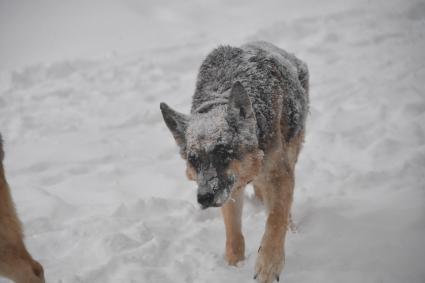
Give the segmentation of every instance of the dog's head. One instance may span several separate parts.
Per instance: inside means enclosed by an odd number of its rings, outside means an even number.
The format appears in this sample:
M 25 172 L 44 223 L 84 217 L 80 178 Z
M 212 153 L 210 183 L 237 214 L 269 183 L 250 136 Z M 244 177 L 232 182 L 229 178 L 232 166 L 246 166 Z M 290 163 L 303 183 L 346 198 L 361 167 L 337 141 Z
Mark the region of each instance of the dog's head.
M 198 186 L 198 201 L 203 208 L 223 205 L 227 201 L 233 190 L 238 189 L 252 180 L 260 170 L 263 152 L 258 149 L 258 142 L 256 134 L 256 121 L 254 112 L 249 98 L 241 83 L 236 82 L 231 89 L 227 103 L 216 105 L 212 107 L 203 107 L 189 116 L 175 111 L 164 103 L 160 104 L 164 120 L 174 137 L 180 149 L 181 156 L 187 161 L 187 174 L 188 178 L 197 182 Z

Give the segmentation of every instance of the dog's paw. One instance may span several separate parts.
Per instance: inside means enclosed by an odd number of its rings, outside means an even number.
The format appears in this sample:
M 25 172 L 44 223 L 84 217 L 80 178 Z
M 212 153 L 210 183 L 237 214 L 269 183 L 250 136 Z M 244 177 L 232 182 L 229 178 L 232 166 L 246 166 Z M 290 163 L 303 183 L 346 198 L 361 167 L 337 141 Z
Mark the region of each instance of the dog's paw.
M 233 241 L 226 241 L 226 259 L 229 265 L 233 265 L 236 266 L 238 262 L 243 261 L 245 258 L 244 254 L 245 252 L 245 245 L 243 236 L 242 235 Z
M 260 283 L 271 283 L 275 281 L 279 282 L 279 277 L 284 265 L 284 251 L 280 248 L 263 246 L 259 248 L 258 255 L 256 263 L 254 279 L 255 279 Z

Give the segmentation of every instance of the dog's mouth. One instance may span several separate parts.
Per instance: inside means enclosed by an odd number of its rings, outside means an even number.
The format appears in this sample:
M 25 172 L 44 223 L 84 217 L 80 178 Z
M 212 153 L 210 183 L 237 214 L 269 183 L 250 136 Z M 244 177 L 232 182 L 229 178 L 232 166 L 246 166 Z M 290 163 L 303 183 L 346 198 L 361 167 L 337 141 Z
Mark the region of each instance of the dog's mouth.
M 199 193 L 199 189 L 198 192 L 197 199 L 202 209 L 205 209 L 211 207 L 220 207 L 225 204 L 228 199 L 229 199 L 230 193 L 230 189 L 224 189 L 226 190 L 222 190 L 215 193 L 210 192 L 204 193 L 203 194 Z

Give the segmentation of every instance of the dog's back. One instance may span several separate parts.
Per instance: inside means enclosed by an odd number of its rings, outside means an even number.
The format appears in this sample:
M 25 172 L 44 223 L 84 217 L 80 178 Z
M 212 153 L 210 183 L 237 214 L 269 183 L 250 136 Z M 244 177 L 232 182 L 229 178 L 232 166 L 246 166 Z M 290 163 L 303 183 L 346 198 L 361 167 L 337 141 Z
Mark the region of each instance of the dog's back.
M 43 268 L 37 261 L 33 260 L 31 256 L 26 249 L 23 240 L 23 236 L 21 226 L 14 207 L 4 172 L 3 163 L 4 154 L 1 134 L 0 137 L 0 276 L 8 277 L 18 283 L 40 283 L 44 282 Z
M 285 124 L 283 136 L 288 141 L 304 129 L 308 108 L 308 70 L 306 64 L 291 54 L 267 42 L 252 42 L 239 47 L 221 46 L 210 53 L 201 65 L 192 105 L 192 113 L 205 111 L 217 104 L 226 104 L 227 97 L 234 82 L 239 81 L 243 84 L 250 98 L 257 120 L 259 147 L 264 150 L 270 141 L 270 137 L 276 134 L 276 123 Z

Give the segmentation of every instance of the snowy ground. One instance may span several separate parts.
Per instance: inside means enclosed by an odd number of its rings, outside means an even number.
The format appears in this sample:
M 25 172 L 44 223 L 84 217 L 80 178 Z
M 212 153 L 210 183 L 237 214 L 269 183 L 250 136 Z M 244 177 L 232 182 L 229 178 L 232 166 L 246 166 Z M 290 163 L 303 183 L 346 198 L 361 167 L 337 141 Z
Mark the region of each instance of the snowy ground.
M 241 1 L 186 1 L 183 5 L 173 1 L 139 2 L 130 0 L 97 2 L 72 1 L 66 6 L 57 6 L 59 2 L 43 0 L 45 6 L 34 6 L 36 2 L 0 2 L 1 59 L 4 63 L 0 79 L 0 128 L 6 143 L 6 171 L 26 234 L 26 241 L 31 252 L 44 266 L 48 282 L 197 282 L 252 282 L 255 259 L 264 226 L 265 214 L 248 189 L 243 218 L 247 259 L 237 268 L 227 266 L 224 260 L 224 229 L 218 209 L 200 210 L 196 203 L 196 187 L 184 177 L 184 164 L 159 112 L 159 102 L 165 101 L 177 109 L 188 112 L 198 66 L 207 52 L 220 43 L 240 44 L 251 39 L 267 40 L 295 53 L 309 64 L 311 76 L 311 112 L 305 146 L 298 165 L 296 191 L 293 212 L 299 233 L 289 233 L 287 241 L 287 263 L 281 278 L 282 282 L 402 282 L 425 283 L 425 1 L 317 1 L 297 2 L 271 1 L 267 4 Z M 39 61 L 43 63 L 25 67 Z

